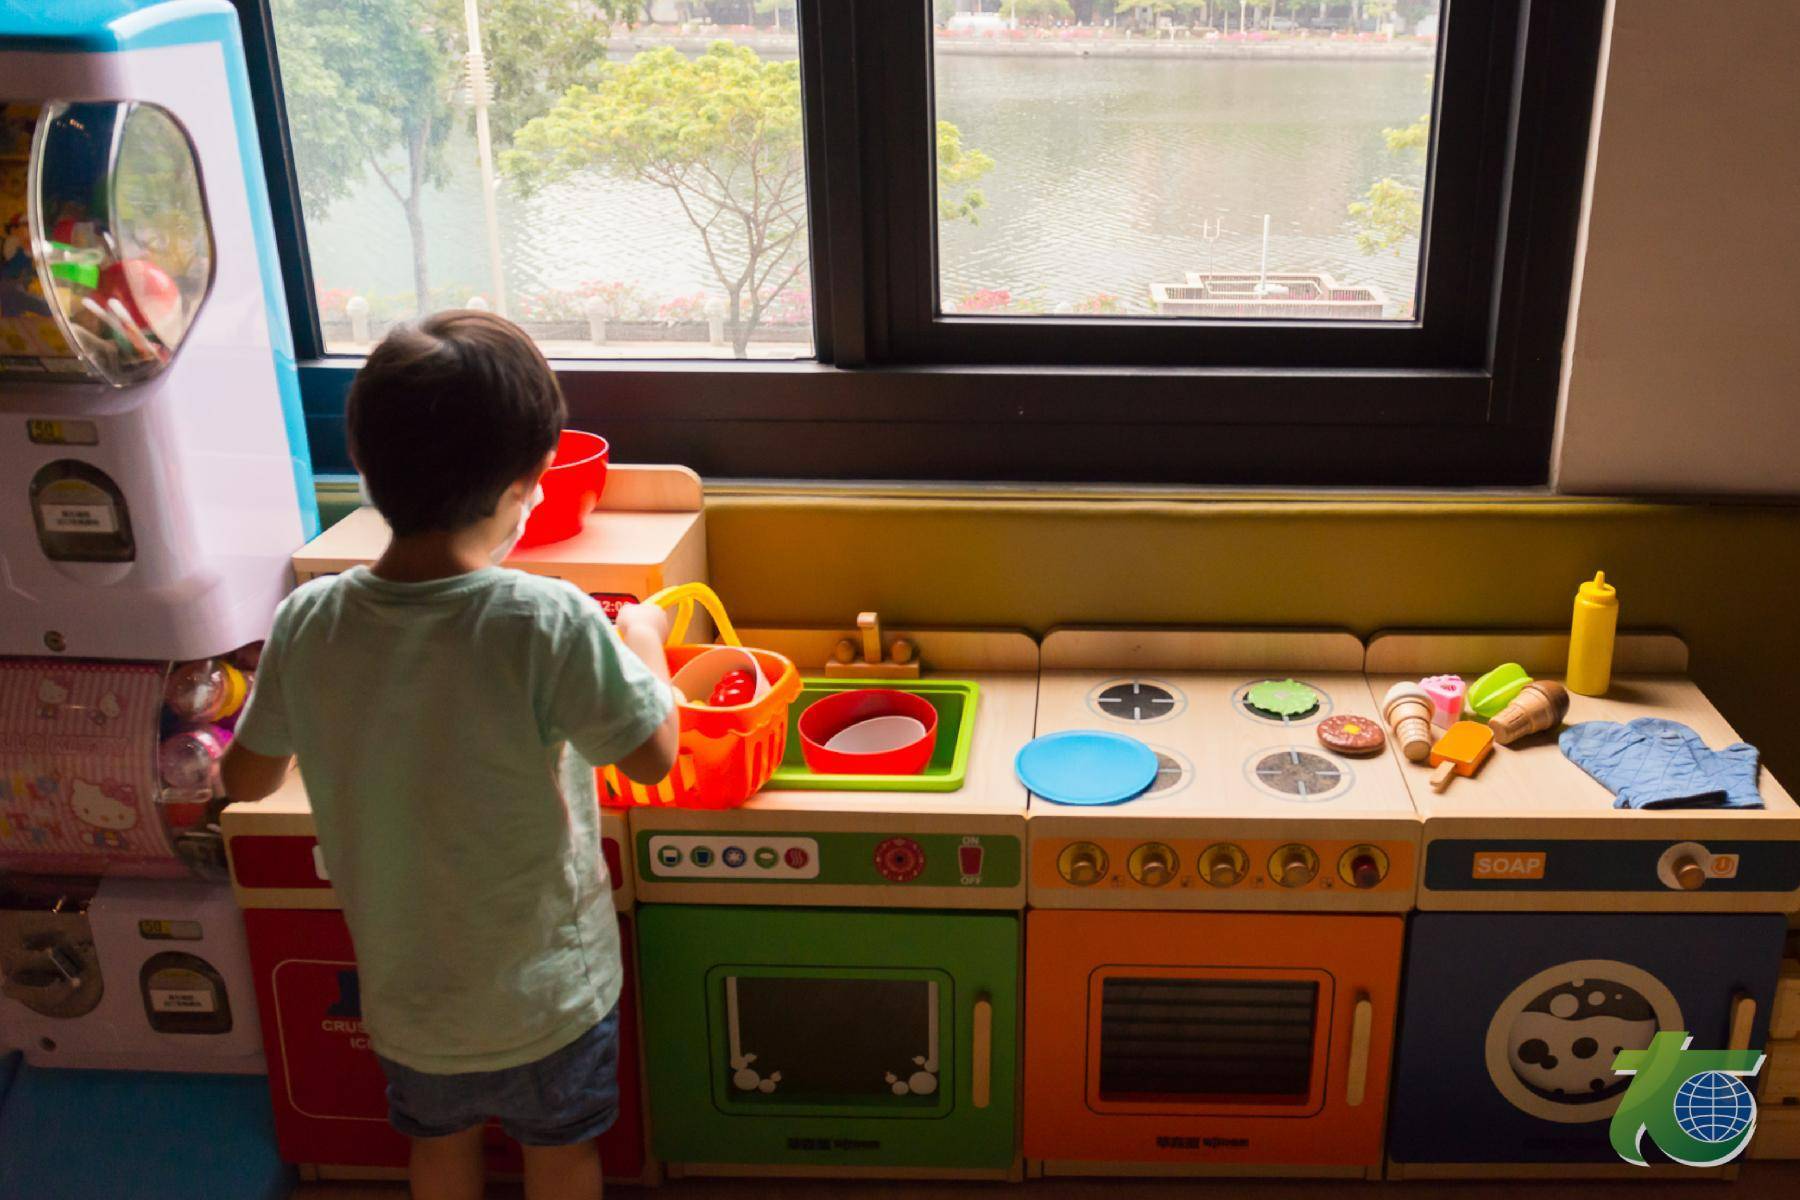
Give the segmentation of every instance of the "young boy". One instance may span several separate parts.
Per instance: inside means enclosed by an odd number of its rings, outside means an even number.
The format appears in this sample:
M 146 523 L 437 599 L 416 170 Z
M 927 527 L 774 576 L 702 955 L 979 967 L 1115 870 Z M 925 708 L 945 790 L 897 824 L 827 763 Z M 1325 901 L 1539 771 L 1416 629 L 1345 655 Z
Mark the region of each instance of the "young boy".
M 377 563 L 302 585 L 281 606 L 262 654 L 254 696 L 221 769 L 233 800 L 256 801 L 276 791 L 296 756 L 313 809 L 321 851 L 356 944 L 365 1024 L 389 1082 L 390 1121 L 412 1139 L 411 1182 L 418 1200 L 480 1196 L 483 1122 L 493 1117 L 524 1146 L 525 1192 L 531 1200 L 599 1197 L 601 1169 L 592 1142 L 616 1117 L 617 1014 L 621 969 L 616 922 L 600 847 L 594 765 L 613 763 L 639 783 L 659 782 L 673 763 L 679 732 L 662 648 L 668 618 L 656 607 L 630 606 L 612 626 L 595 603 L 571 584 L 496 567 L 518 538 L 566 417 L 559 386 L 535 345 L 511 323 L 485 312 L 450 311 L 389 333 L 354 380 L 346 406 L 350 455 L 394 537 Z

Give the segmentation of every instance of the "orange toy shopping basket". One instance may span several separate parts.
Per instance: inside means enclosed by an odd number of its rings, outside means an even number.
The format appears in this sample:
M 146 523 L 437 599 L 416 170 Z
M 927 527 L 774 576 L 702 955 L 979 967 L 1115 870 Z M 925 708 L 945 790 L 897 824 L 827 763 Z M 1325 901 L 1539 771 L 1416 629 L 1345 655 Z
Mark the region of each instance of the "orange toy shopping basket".
M 663 589 L 645 602 L 675 608 L 666 653 L 671 674 L 712 646 L 681 644 L 691 623 L 696 601 L 712 616 L 723 645 L 742 648 L 753 657 L 771 686 L 762 696 L 746 704 L 720 708 L 686 701 L 680 704 L 680 740 L 676 763 L 663 782 L 648 786 L 637 784 L 610 765 L 600 769 L 604 804 L 610 807 L 667 806 L 702 809 L 725 809 L 741 805 L 769 781 L 785 754 L 790 708 L 802 688 L 796 664 L 778 653 L 743 647 L 716 594 L 704 584 L 692 583 Z

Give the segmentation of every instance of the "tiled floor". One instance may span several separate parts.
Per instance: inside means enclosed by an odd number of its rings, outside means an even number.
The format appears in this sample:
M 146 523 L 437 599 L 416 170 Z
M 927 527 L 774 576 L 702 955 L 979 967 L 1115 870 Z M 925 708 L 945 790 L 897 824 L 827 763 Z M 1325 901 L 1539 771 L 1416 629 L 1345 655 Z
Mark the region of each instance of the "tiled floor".
M 1374 1200 L 1642 1200 L 1674 1194 L 1698 1200 L 1792 1200 L 1800 1196 L 1800 1162 L 1757 1162 L 1746 1164 L 1736 1183 L 1631 1180 L 1611 1181 L 1452 1183 L 1427 1182 L 1359 1183 L 1227 1180 L 1039 1180 L 1026 1185 L 964 1183 L 754 1180 L 686 1180 L 670 1183 L 653 1192 L 613 1188 L 608 1193 L 614 1197 L 641 1196 L 648 1200 L 1009 1200 L 1178 1200 L 1191 1196 L 1255 1200 L 1332 1200 L 1344 1196 Z M 404 1200 L 406 1190 L 398 1185 L 319 1185 L 301 1186 L 293 1200 Z M 516 1186 L 490 1188 L 491 1200 L 512 1200 L 520 1195 Z

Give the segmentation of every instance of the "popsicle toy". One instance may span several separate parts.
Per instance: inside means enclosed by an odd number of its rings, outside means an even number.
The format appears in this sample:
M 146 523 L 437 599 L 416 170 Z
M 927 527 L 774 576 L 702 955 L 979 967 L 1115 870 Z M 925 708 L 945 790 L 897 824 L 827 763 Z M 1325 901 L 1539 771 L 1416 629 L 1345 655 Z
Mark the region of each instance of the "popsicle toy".
M 1462 719 L 1466 694 L 1466 685 L 1460 677 L 1455 675 L 1438 675 L 1422 679 L 1420 685 L 1432 701 L 1434 710 L 1431 723 L 1438 728 L 1447 730 Z
M 1488 726 L 1499 745 L 1510 745 L 1521 738 L 1553 728 L 1566 717 L 1570 704 L 1570 694 L 1563 685 L 1548 681 L 1529 683 L 1506 708 L 1491 719 Z
M 1533 680 L 1519 663 L 1505 663 L 1487 672 L 1469 686 L 1466 700 L 1468 709 L 1483 721 L 1489 721 L 1508 706 Z
M 1429 782 L 1433 791 L 1443 792 L 1457 775 L 1472 777 L 1493 750 L 1494 734 L 1490 727 L 1476 722 L 1458 721 L 1450 727 L 1431 749 L 1429 764 L 1436 768 Z
M 1433 740 L 1431 721 L 1433 706 L 1429 694 L 1418 684 L 1402 681 L 1394 684 L 1387 692 L 1382 707 L 1383 716 L 1406 758 L 1413 762 L 1424 762 L 1429 756 Z

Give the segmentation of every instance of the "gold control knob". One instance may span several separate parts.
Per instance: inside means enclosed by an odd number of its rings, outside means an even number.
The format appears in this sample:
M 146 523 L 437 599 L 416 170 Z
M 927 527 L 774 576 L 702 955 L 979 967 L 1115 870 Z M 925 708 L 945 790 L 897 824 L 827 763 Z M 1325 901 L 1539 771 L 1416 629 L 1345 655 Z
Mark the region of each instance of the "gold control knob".
M 1233 886 L 1242 880 L 1246 873 L 1248 864 L 1243 850 L 1234 844 L 1222 843 L 1210 846 L 1202 852 L 1197 862 L 1199 873 L 1211 886 L 1224 888 Z
M 1128 857 L 1127 868 L 1132 877 L 1141 884 L 1154 888 L 1163 886 L 1175 877 L 1180 863 L 1174 849 L 1163 843 L 1150 842 L 1136 846 Z
M 1059 854 L 1057 862 L 1059 872 L 1066 881 L 1077 886 L 1089 886 L 1106 877 L 1109 863 L 1107 855 L 1101 847 L 1091 842 L 1076 842 L 1068 845 Z
M 1386 876 L 1390 866 L 1389 857 L 1380 847 L 1368 844 L 1350 846 L 1340 857 L 1338 867 L 1339 877 L 1347 884 L 1358 889 L 1370 889 L 1379 885 Z
M 1316 876 L 1318 868 L 1317 854 L 1308 846 L 1301 844 L 1287 844 L 1277 848 L 1271 856 L 1269 864 L 1270 876 L 1282 886 L 1288 888 L 1298 888 L 1310 883 Z
M 1686 856 L 1676 859 L 1672 866 L 1672 872 L 1676 883 L 1680 889 L 1692 891 L 1702 887 L 1707 877 L 1706 866 L 1693 857 Z

